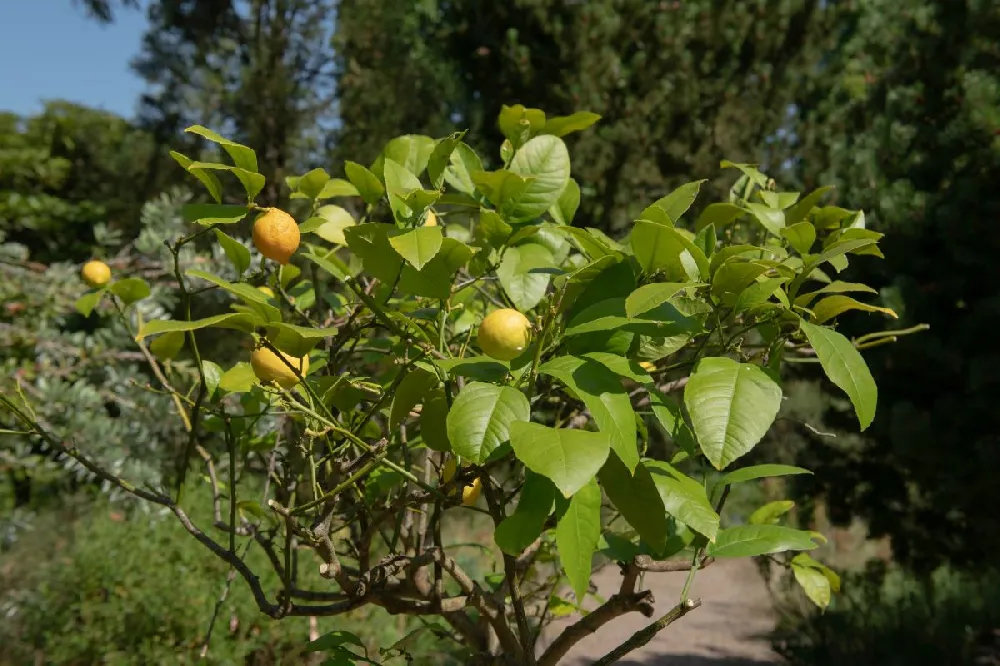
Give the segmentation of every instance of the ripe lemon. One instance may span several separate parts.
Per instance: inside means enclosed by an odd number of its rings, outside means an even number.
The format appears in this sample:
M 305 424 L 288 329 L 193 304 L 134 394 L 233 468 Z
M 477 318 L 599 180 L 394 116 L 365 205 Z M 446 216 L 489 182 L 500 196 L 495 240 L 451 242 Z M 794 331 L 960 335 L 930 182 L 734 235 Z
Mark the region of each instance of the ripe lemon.
M 519 356 L 527 347 L 531 339 L 530 323 L 524 315 L 514 309 L 506 308 L 494 311 L 487 316 L 480 325 L 478 331 L 478 343 L 480 347 L 488 356 L 501 361 L 509 361 Z
M 477 501 L 481 493 L 482 487 L 482 483 L 480 478 L 476 478 L 473 483 L 464 487 L 462 493 L 462 504 L 465 506 L 471 506 Z
M 253 227 L 252 238 L 255 246 L 264 257 L 283 265 L 287 264 L 299 246 L 300 240 L 300 233 L 298 225 L 288 213 L 276 208 L 269 208 L 256 219 Z
M 261 286 L 257 288 L 259 291 L 269 298 L 275 298 L 275 294 L 272 289 L 266 286 Z
M 655 363 L 648 361 L 639 362 L 639 366 L 646 370 L 648 372 L 653 372 L 656 368 Z
M 97 260 L 91 260 L 84 264 L 81 271 L 81 277 L 90 287 L 95 288 L 100 287 L 108 283 L 111 278 L 111 271 L 109 266 L 104 262 Z
M 444 464 L 442 472 L 442 479 L 443 483 L 448 483 L 454 478 L 457 468 L 457 458 L 451 457 Z
M 265 347 L 259 347 L 251 354 L 250 363 L 255 375 L 263 382 L 274 382 L 286 389 L 290 389 L 299 382 L 299 378 L 277 354 Z M 308 356 L 299 358 L 280 352 L 283 357 L 299 370 L 300 375 L 304 376 L 308 370 L 309 364 Z
M 428 210 L 424 225 L 428 227 L 438 226 L 437 218 L 434 212 L 430 210 Z

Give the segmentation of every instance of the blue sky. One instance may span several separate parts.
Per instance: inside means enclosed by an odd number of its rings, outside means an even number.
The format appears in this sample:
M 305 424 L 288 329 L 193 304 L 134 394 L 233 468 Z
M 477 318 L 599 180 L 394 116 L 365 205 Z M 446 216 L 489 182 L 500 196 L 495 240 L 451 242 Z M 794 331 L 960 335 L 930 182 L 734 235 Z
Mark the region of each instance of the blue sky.
M 133 117 L 137 100 L 144 84 L 129 69 L 129 62 L 138 52 L 146 25 L 145 12 L 141 10 L 118 10 L 114 24 L 104 26 L 89 18 L 73 0 L 0 0 L 0 24 L 3 28 L 0 40 L 0 110 L 28 114 L 39 111 L 44 99 L 64 99 L 115 112 L 128 117 Z

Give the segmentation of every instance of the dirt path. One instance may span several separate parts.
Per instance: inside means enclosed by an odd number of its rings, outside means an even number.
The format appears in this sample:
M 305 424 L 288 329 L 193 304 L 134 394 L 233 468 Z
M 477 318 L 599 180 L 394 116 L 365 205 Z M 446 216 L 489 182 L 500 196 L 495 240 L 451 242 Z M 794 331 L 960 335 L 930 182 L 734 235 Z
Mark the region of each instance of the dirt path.
M 765 638 L 773 626 L 771 602 L 764 584 L 751 560 L 718 561 L 697 575 L 691 595 L 702 599 L 703 605 L 656 636 L 652 642 L 619 662 L 623 666 L 655 665 L 660 666 L 763 666 L 780 662 Z M 571 666 L 583 666 L 591 664 L 651 621 L 634 612 L 611 622 L 599 633 L 579 642 L 562 663 Z M 656 601 L 656 618 L 677 603 L 685 577 L 683 573 L 647 575 L 646 586 L 652 590 Z M 597 585 L 605 598 L 616 591 L 621 579 L 617 567 L 607 567 L 597 575 Z M 568 618 L 553 627 L 549 635 L 553 635 L 576 618 Z

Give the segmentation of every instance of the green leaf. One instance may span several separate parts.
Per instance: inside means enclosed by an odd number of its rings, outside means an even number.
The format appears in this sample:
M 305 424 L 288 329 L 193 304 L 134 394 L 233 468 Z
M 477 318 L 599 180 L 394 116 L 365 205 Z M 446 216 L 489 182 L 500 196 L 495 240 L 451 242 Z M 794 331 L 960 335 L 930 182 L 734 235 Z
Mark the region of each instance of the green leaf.
M 635 317 L 627 317 L 625 309 L 627 298 L 612 298 L 595 303 L 585 309 L 571 319 L 564 333 L 567 337 L 600 331 L 629 331 L 647 335 L 667 337 L 696 330 L 698 326 L 696 321 L 682 314 L 673 304 L 664 302 L 655 308 Z
M 206 382 L 207 396 L 210 397 L 214 394 L 220 382 L 223 372 L 219 365 L 209 360 L 203 360 L 201 364 L 204 377 Z M 170 334 L 173 335 L 184 335 L 182 334 Z M 166 336 L 161 336 L 158 340 L 162 338 Z
M 694 456 L 697 448 L 696 438 L 684 418 L 680 406 L 671 398 L 654 389 L 649 388 L 650 406 L 655 418 L 674 444 L 690 456 Z
M 218 229 L 213 229 L 214 233 L 225 254 L 236 271 L 239 277 L 249 268 L 251 261 L 251 255 L 249 249 L 241 243 Z
M 422 369 L 415 369 L 408 372 L 397 387 L 393 395 L 389 421 L 390 428 L 396 429 L 407 417 L 412 409 L 439 384 L 439 379 L 435 374 Z
M 634 318 L 658 307 L 672 298 L 679 292 L 687 288 L 697 286 L 690 283 L 650 283 L 640 287 L 629 295 L 625 302 L 625 313 L 630 318 Z
M 434 364 L 443 369 L 452 375 L 465 377 L 481 381 L 492 382 L 498 382 L 504 379 L 510 370 L 506 364 L 486 356 L 472 356 L 472 357 L 441 359 L 435 359 Z
M 257 379 L 251 365 L 247 362 L 239 362 L 223 374 L 219 381 L 218 388 L 228 393 L 245 393 L 250 391 L 257 382 Z
M 565 497 L 570 497 L 591 481 L 604 464 L 610 451 L 610 440 L 607 434 L 571 429 L 558 429 L 521 421 L 512 424 L 510 428 L 511 444 L 516 456 L 529 469 L 550 479 Z
M 742 292 L 756 282 L 757 278 L 768 270 L 767 266 L 754 262 L 749 262 L 734 260 L 723 264 L 716 272 L 712 279 L 712 294 L 717 302 L 730 307 L 734 305 Z
M 817 544 L 813 541 L 810 533 L 778 525 L 735 526 L 720 531 L 714 543 L 708 546 L 707 554 L 716 558 L 731 557 L 750 557 L 785 551 L 802 551 L 814 549 Z
M 636 382 L 646 384 L 652 381 L 650 375 L 640 366 L 638 361 L 613 353 L 605 351 L 596 351 L 583 354 L 583 358 L 596 361 L 620 377 L 624 377 Z
M 105 293 L 107 289 L 99 289 L 89 292 L 77 299 L 74 305 L 75 309 L 84 317 L 89 317 Z
M 861 354 L 848 339 L 837 331 L 802 321 L 800 325 L 810 344 L 815 351 L 820 363 L 830 380 L 847 394 L 854 406 L 862 431 L 868 428 L 875 416 L 877 401 L 877 386 Z
M 479 222 L 475 229 L 475 237 L 485 244 L 488 247 L 495 248 L 499 248 L 503 246 L 511 235 L 514 230 L 494 211 L 486 209 L 481 209 L 480 213 Z
M 754 164 L 740 164 L 734 163 L 728 160 L 723 160 L 720 164 L 721 168 L 726 169 L 734 168 L 739 170 L 752 182 L 762 188 L 766 186 L 767 180 L 767 176 L 760 172 Z
M 518 557 L 542 532 L 546 521 L 551 511 L 556 495 L 556 490 L 551 481 L 543 476 L 527 470 L 515 512 L 501 522 L 495 529 L 494 540 L 504 553 Z
M 568 184 L 570 176 L 570 160 L 568 151 L 563 141 L 552 135 L 542 135 L 531 139 L 519 149 L 510 165 L 510 171 L 523 177 L 531 179 L 510 211 L 512 222 L 527 221 L 543 215 L 557 201 Z
M 772 277 L 758 280 L 742 291 L 737 298 L 733 307 L 735 312 L 743 312 L 768 301 L 779 289 L 782 285 L 790 280 L 786 277 Z M 783 303 L 787 303 L 787 298 L 782 291 L 778 297 Z
M 349 180 L 356 188 L 365 202 L 371 205 L 377 204 L 385 192 L 383 185 L 377 176 L 364 166 L 351 161 L 345 161 L 345 172 Z
M 249 333 L 253 331 L 256 321 L 251 315 L 240 313 L 227 313 L 193 321 L 173 320 L 153 320 L 143 323 L 136 336 L 137 341 L 149 336 L 174 331 L 191 331 L 209 327 L 215 327 L 239 330 Z
M 436 141 L 430 136 L 409 134 L 400 136 L 392 139 L 387 143 L 381 155 L 372 166 L 372 170 L 378 177 L 383 178 L 383 166 L 386 160 L 391 160 L 401 166 L 417 178 L 424 171 L 436 146 Z
M 423 226 L 413 229 L 391 234 L 389 238 L 389 243 L 401 257 L 416 269 L 421 270 L 440 251 L 443 239 L 440 227 L 429 227 Z
M 449 410 L 448 402 L 443 390 L 435 389 L 432 393 L 426 396 L 423 401 L 423 407 L 420 420 L 421 435 L 428 447 L 435 451 L 444 452 L 452 450 L 448 436 L 447 427 L 447 418 Z
M 185 132 L 198 135 L 212 142 L 219 144 L 230 156 L 236 166 L 247 171 L 256 173 L 258 169 L 256 154 L 252 149 L 248 147 L 225 138 L 213 131 L 200 125 L 195 125 L 184 129 Z
M 267 296 L 256 288 L 246 283 L 231 283 L 215 275 L 196 269 L 190 269 L 186 271 L 187 275 L 205 280 L 240 298 L 255 313 L 265 322 L 277 322 L 282 320 L 280 310 L 267 302 Z
M 592 478 L 572 496 L 559 519 L 555 531 L 556 544 L 562 567 L 574 590 L 578 603 L 582 603 L 589 586 L 593 555 L 596 550 L 601 533 L 601 491 L 595 479 Z
M 477 189 L 498 209 L 503 211 L 506 215 L 510 215 L 513 208 L 526 190 L 529 184 L 529 180 L 508 170 L 492 171 L 493 172 L 481 171 L 472 172 L 470 176 Z
M 635 414 L 628 395 L 615 373 L 597 361 L 574 356 L 559 356 L 538 367 L 538 372 L 554 377 L 564 384 L 584 403 L 601 432 L 607 433 L 611 447 L 632 473 L 639 461 L 637 445 Z
M 168 151 L 171 156 L 179 165 L 198 179 L 204 185 L 217 204 L 221 204 L 222 192 L 222 186 L 219 180 L 212 172 L 199 168 L 192 168 L 194 161 L 180 153 L 173 151 Z
M 672 226 L 676 224 L 694 202 L 700 190 L 701 186 L 707 180 L 703 179 L 684 184 L 647 207 L 639 216 L 638 220 L 648 220 L 655 223 L 665 222 Z M 657 214 L 653 209 L 658 209 L 663 214 Z M 662 216 L 666 215 L 666 221 Z
M 665 509 L 668 513 L 695 531 L 714 541 L 719 528 L 719 517 L 712 507 L 703 486 L 667 463 L 659 461 L 645 460 L 643 464 L 649 472 Z
M 600 115 L 591 112 L 581 111 L 568 116 L 564 116 L 554 117 L 546 120 L 541 132 L 545 134 L 551 134 L 558 137 L 564 136 L 570 133 L 584 130 L 590 127 L 602 118 Z
M 699 231 L 708 226 L 713 225 L 718 229 L 732 222 L 741 216 L 746 214 L 746 210 L 739 206 L 728 203 L 714 203 L 708 205 L 699 216 L 695 225 L 695 230 Z
M 718 486 L 739 483 L 764 478 L 792 475 L 805 474 L 812 474 L 812 472 L 804 468 L 779 464 L 761 464 L 763 465 L 750 466 L 731 471 L 725 475 L 718 481 Z
M 317 208 L 315 216 L 308 219 L 300 225 L 300 233 L 311 233 L 315 234 L 327 241 L 339 245 L 346 245 L 346 240 L 343 229 L 356 225 L 356 221 L 346 209 L 336 205 L 330 204 Z
M 244 206 L 221 204 L 185 204 L 182 208 L 182 214 L 185 221 L 198 223 L 206 226 L 220 224 L 233 224 L 241 221 L 249 213 L 249 208 Z
M 815 291 L 802 294 L 797 297 L 794 302 L 796 306 L 808 307 L 810 302 L 820 295 L 827 293 L 849 293 L 854 292 L 873 293 L 878 293 L 875 289 L 867 285 L 859 283 L 853 283 L 838 281 L 834 281 Z
M 753 203 L 747 203 L 746 206 L 753 216 L 767 231 L 776 236 L 781 236 L 782 231 L 785 227 L 785 221 L 783 211 L 771 208 L 763 204 Z
M 296 357 L 301 357 L 307 354 L 323 339 L 335 336 L 338 330 L 334 327 L 326 328 L 314 328 L 282 323 L 270 323 L 267 327 L 267 336 L 270 342 L 281 351 Z
M 565 225 L 571 224 L 579 207 L 581 197 L 581 193 L 578 183 L 572 178 L 570 178 L 566 187 L 555 203 L 548 211 L 550 215 L 558 224 Z
M 301 255 L 332 276 L 342 281 L 346 280 L 351 274 L 349 267 L 345 264 L 332 251 L 323 256 L 312 252 L 304 253 Z
M 795 501 L 785 500 L 779 500 L 770 502 L 756 509 L 750 516 L 748 520 L 749 524 L 754 525 L 776 524 L 781 516 L 789 512 L 795 505 Z
M 715 468 L 721 470 L 752 449 L 763 437 L 776 417 L 781 403 L 782 393 L 780 387 L 758 366 L 742 363 L 723 357 L 706 357 L 699 361 L 685 388 L 685 404 L 701 449 Z
M 189 172 L 193 172 L 196 170 L 221 170 L 230 172 L 237 177 L 246 192 L 248 199 L 252 201 L 259 193 L 263 188 L 266 183 L 265 177 L 257 173 L 248 171 L 238 167 L 215 163 L 193 162 L 188 167 Z
M 715 226 L 710 224 L 699 230 L 693 239 L 693 243 L 710 259 L 715 252 L 718 241 Z
M 666 545 L 669 525 L 667 516 L 658 490 L 648 469 L 641 463 L 636 467 L 633 475 L 617 455 L 613 454 L 609 456 L 598 477 L 610 501 L 623 517 L 639 534 L 642 539 L 657 553 L 661 553 Z
M 543 129 L 546 123 L 545 114 L 541 110 L 528 108 L 520 104 L 516 104 L 512 106 L 503 105 L 498 118 L 498 126 L 502 133 L 511 143 L 515 150 L 525 143 L 529 138 Z
M 460 143 L 450 155 L 450 163 L 444 174 L 445 181 L 455 189 L 467 195 L 474 195 L 476 188 L 471 176 L 475 172 L 481 172 L 483 168 L 482 162 L 471 147 L 464 143 Z
M 812 567 L 797 564 L 794 557 L 791 566 L 795 578 L 807 596 L 817 607 L 824 609 L 828 607 L 831 600 L 831 584 L 829 579 L 822 571 Z
M 835 188 L 831 186 L 825 186 L 817 189 L 786 210 L 785 215 L 786 224 L 790 226 L 806 219 L 808 215 L 818 202 L 821 197 L 829 191 Z
M 417 177 L 403 166 L 389 158 L 384 159 L 384 177 L 387 193 L 403 196 L 415 190 L 422 189 L 422 185 Z
M 445 173 L 451 161 L 452 155 L 455 150 L 460 144 L 465 132 L 455 132 L 448 137 L 438 140 L 428 160 L 427 169 L 428 174 L 432 187 L 436 188 L 440 188 L 445 178 Z
M 497 277 L 506 294 L 520 311 L 527 311 L 532 309 L 541 301 L 545 294 L 552 276 L 539 270 L 553 267 L 554 261 L 551 253 L 545 246 L 534 243 L 527 243 L 516 247 L 509 247 L 504 253 L 504 257 L 496 271 Z
M 317 199 L 330 179 L 329 175 L 323 168 L 317 168 L 308 172 L 299 178 L 296 183 L 296 189 L 310 199 Z
M 697 281 L 709 275 L 710 265 L 704 252 L 678 230 L 658 223 L 640 220 L 635 225 L 631 233 L 631 247 L 636 258 L 646 273 L 664 272 L 668 281 L 677 282 Z
M 530 406 L 524 394 L 511 387 L 503 387 L 481 382 L 469 382 L 459 393 L 453 403 L 447 419 L 448 438 L 452 443 L 454 454 L 478 464 L 484 462 L 493 451 L 509 440 L 511 424 L 516 421 L 527 421 L 530 417 Z
M 158 358 L 166 360 L 174 358 L 180 351 L 183 347 L 186 337 L 184 332 L 175 331 L 161 335 L 154 339 L 149 345 L 149 350 Z
M 338 178 L 330 178 L 316 197 L 317 200 L 322 200 L 343 197 L 355 197 L 360 196 L 359 190 L 350 182 L 346 180 Z
M 816 239 L 816 231 L 812 224 L 808 222 L 799 222 L 781 230 L 781 235 L 787 239 L 792 247 L 798 252 L 803 255 L 808 254 Z
M 354 645 L 358 647 L 365 648 L 363 641 L 356 635 L 348 631 L 337 630 L 328 633 L 307 644 L 305 649 L 309 652 L 328 651 L 346 644 Z
M 151 294 L 150 289 L 147 283 L 140 278 L 127 278 L 113 282 L 109 288 L 112 293 L 119 297 L 125 306 L 146 298 Z
M 893 318 L 898 318 L 897 314 L 889 308 L 875 306 L 863 303 L 845 295 L 832 295 L 822 299 L 813 306 L 813 319 L 812 323 L 821 324 L 847 311 L 858 310 L 872 313 L 877 312 L 885 314 Z

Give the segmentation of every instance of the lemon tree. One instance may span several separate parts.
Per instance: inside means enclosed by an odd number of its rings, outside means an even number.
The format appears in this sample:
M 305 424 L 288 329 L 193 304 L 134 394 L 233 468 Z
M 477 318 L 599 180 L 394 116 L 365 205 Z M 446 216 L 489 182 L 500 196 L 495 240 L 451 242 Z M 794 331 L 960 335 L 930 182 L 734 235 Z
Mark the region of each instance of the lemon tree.
M 866 229 L 864 214 L 823 203 L 828 187 L 804 194 L 782 190 L 754 165 L 721 163 L 734 179 L 726 201 L 701 202 L 699 180 L 651 201 L 623 236 L 615 238 L 576 222 L 588 199 L 574 178 L 564 135 L 587 130 L 598 118 L 592 113 L 550 118 L 541 110 L 504 106 L 499 163 L 474 153 L 460 132 L 441 138 L 408 134 L 391 140 L 371 165 L 350 162 L 288 178 L 292 204 L 287 212 L 256 203 L 265 184 L 255 152 L 199 125 L 188 130 L 218 145 L 228 162 L 198 162 L 174 152 L 177 163 L 204 186 L 210 201 L 185 206 L 190 232 L 169 245 L 174 256 L 192 242 L 218 242 L 233 266 L 234 280 L 173 262 L 179 304 L 172 317 L 141 322 L 134 339 L 189 434 L 175 488 L 140 488 L 87 458 L 87 445 L 40 422 L 25 395 L 0 395 L 0 403 L 29 430 L 113 485 L 173 512 L 190 534 L 242 578 L 267 616 L 338 615 L 367 604 L 426 619 L 425 630 L 458 643 L 470 663 L 557 664 L 578 641 L 626 613 L 661 617 L 595 661 L 610 665 L 700 605 L 689 593 L 697 572 L 721 557 L 765 557 L 787 567 L 812 601 L 824 606 L 839 587 L 838 575 L 809 555 L 824 537 L 796 526 L 789 502 L 762 505 L 747 524 L 728 524 L 720 517 L 733 485 L 809 471 L 781 465 L 745 465 L 746 456 L 765 436 L 781 409 L 783 371 L 789 363 L 816 361 L 851 403 L 862 431 L 876 415 L 877 391 L 861 352 L 906 332 L 881 330 L 853 340 L 836 331 L 837 315 L 856 309 L 875 319 L 895 314 L 864 299 L 870 289 L 836 279 L 850 261 L 878 259 L 880 234 Z M 150 291 L 140 277 L 103 278 L 89 270 L 79 310 L 112 307 L 123 316 Z M 481 549 L 498 574 L 465 571 L 443 526 L 471 515 L 492 525 L 494 539 Z M 356 637 L 336 631 L 315 643 L 338 663 L 379 663 L 407 655 L 405 643 L 365 655 Z M 194 525 L 179 498 L 190 468 L 212 486 L 217 520 L 211 525 Z M 642 582 L 644 574 L 686 576 L 681 597 L 658 609 Z M 248 547 L 263 549 L 284 585 L 266 591 L 242 557 Z M 246 358 L 224 368 L 201 353 L 208 334 L 246 348 Z M 592 594 L 593 571 L 612 562 L 622 568 L 621 590 L 605 600 Z M 537 639 L 554 617 L 588 610 L 537 653 Z M 193 384 L 161 361 L 165 349 L 196 367 Z M 302 590 L 294 572 L 316 566 L 328 584 Z M 228 310 L 204 311 L 207 294 L 228 298 Z

